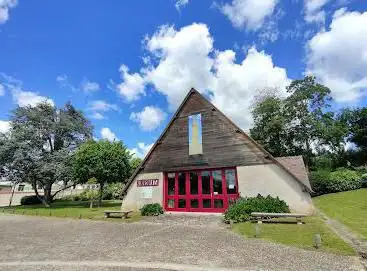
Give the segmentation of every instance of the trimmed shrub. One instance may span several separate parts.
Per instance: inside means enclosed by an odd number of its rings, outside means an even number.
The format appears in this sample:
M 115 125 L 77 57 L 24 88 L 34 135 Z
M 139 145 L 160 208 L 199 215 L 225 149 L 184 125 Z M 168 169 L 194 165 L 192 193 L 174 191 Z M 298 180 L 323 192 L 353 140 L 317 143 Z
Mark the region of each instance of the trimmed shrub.
M 360 175 L 355 171 L 347 169 L 340 169 L 338 170 L 330 173 L 329 180 L 329 187 L 328 187 L 331 192 L 338 192 L 351 190 L 360 189 L 362 186 L 362 179 Z
M 319 170 L 317 171 L 311 171 L 310 174 L 310 179 L 311 185 L 313 189 L 314 193 L 315 196 L 327 193 L 329 193 L 328 190 L 329 179 L 330 175 L 330 171 L 324 170 Z
M 240 198 L 230 203 L 229 208 L 225 211 L 224 220 L 228 223 L 231 219 L 235 223 L 248 221 L 252 212 L 264 212 L 285 213 L 289 213 L 290 211 L 288 206 L 286 202 L 282 200 L 278 197 L 274 198 L 269 195 L 265 197 L 259 194 L 256 197 Z
M 26 196 L 22 197 L 20 202 L 22 206 L 23 205 L 31 205 L 38 204 L 42 203 L 40 199 L 35 195 L 30 195 L 32 196 Z
M 343 168 L 340 168 L 335 171 L 331 172 L 325 171 L 319 171 L 311 172 L 310 176 L 312 186 L 314 191 L 315 191 L 315 195 L 320 195 L 329 193 L 333 193 L 352 190 L 358 189 L 362 187 L 362 179 L 361 175 L 357 172 L 352 170 Z
M 142 216 L 157 216 L 164 213 L 163 210 L 163 209 L 160 204 L 156 203 L 152 204 L 147 204 L 142 207 L 140 211 Z

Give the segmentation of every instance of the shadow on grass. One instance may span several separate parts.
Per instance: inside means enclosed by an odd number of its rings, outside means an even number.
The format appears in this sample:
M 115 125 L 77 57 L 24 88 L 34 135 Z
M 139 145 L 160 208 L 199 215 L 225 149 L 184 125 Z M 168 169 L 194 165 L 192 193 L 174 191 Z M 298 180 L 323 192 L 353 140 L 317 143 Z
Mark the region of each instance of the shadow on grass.
M 31 205 L 17 206 L 9 207 L 5 207 L 5 209 L 35 209 L 33 208 L 42 209 L 63 209 L 68 208 L 66 209 L 81 208 L 90 208 L 90 202 L 88 201 L 62 201 L 56 200 L 55 202 L 51 203 L 51 207 L 47 207 L 42 204 Z M 103 208 L 120 207 L 121 205 L 121 201 L 106 201 L 101 203 L 103 204 L 99 207 L 98 208 L 97 203 L 93 204 L 93 209 Z

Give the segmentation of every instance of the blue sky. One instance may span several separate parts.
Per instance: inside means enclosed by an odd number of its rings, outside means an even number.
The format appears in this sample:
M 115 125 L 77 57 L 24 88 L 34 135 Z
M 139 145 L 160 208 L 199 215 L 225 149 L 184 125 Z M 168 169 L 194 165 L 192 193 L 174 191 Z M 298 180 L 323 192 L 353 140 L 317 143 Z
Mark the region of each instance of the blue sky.
M 316 75 L 319 81 L 331 88 L 336 108 L 366 104 L 367 70 L 367 1 L 363 0 L 236 0 L 224 1 L 202 0 L 108 1 L 86 0 L 0 0 L 0 131 L 6 131 L 9 111 L 17 106 L 32 105 L 45 99 L 60 107 L 69 100 L 78 108 L 84 111 L 95 127 L 94 133 L 97 138 L 120 139 L 139 156 L 143 156 L 161 132 L 176 108 L 191 87 L 198 89 L 246 131 L 252 126 L 250 107 L 254 97 L 264 89 L 273 88 L 285 95 L 285 86 L 293 79 L 300 78 L 307 73 Z

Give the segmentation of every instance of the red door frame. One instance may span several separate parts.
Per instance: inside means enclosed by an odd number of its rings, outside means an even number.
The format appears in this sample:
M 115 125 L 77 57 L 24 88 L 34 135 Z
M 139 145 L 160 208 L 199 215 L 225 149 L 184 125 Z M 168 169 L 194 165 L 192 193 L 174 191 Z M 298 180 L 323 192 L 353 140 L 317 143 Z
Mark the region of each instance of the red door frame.
M 239 197 L 238 186 L 238 180 L 236 167 L 227 167 L 223 168 L 215 168 L 195 170 L 191 170 L 172 172 L 168 172 L 164 173 L 163 200 L 163 206 L 166 211 L 191 212 L 207 212 L 222 213 L 228 208 L 229 200 L 233 200 Z M 232 194 L 227 194 L 227 190 L 225 172 L 228 169 L 232 169 L 235 171 L 236 193 Z M 222 182 L 222 194 L 214 195 L 213 176 L 212 172 L 221 170 Z M 210 194 L 202 194 L 202 172 L 207 170 L 210 174 Z M 198 176 L 198 195 L 191 195 L 190 186 L 190 172 L 196 172 Z M 178 177 L 179 173 L 185 173 L 185 195 L 178 195 Z M 168 174 L 172 174 L 175 173 L 175 188 L 174 195 L 168 195 Z M 214 200 L 223 200 L 223 208 L 214 208 Z M 211 208 L 203 208 L 203 203 L 202 205 L 204 199 L 210 199 L 211 203 Z M 197 199 L 199 204 L 198 208 L 191 208 L 191 200 L 194 200 Z M 185 208 L 178 208 L 178 203 L 180 199 L 185 201 Z M 174 200 L 174 207 L 172 208 L 168 207 L 168 200 Z

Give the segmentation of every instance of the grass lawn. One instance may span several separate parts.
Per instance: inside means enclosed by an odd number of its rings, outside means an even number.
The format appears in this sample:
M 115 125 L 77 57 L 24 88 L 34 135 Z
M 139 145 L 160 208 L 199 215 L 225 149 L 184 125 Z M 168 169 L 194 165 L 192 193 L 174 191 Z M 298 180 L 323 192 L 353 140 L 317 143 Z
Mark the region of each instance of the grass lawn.
M 313 242 L 315 234 L 321 234 L 322 244 L 320 250 L 345 255 L 355 255 L 354 250 L 346 243 L 330 230 L 319 217 L 306 217 L 304 220 L 305 224 L 302 225 L 281 223 L 266 223 L 260 224 L 261 230 L 260 238 L 288 245 L 295 246 L 306 249 L 317 250 L 313 246 Z M 235 224 L 233 230 L 236 232 L 249 238 L 254 238 L 256 223 L 245 222 L 247 223 L 244 223 Z M 291 221 L 289 220 L 278 220 L 281 221 Z
M 365 238 L 367 238 L 367 188 L 357 190 L 324 195 L 317 197 L 313 199 L 315 205 L 323 212 L 330 217 L 335 219 L 339 221 L 350 228 L 351 230 Z
M 11 213 L 19 214 L 45 216 L 59 217 L 78 218 L 98 220 L 115 221 L 133 222 L 137 221 L 141 219 L 140 213 L 136 212 L 130 214 L 130 218 L 125 220 L 120 218 L 104 218 L 103 210 L 120 210 L 121 206 L 121 201 L 103 201 L 102 207 L 95 207 L 92 209 L 89 208 L 89 202 L 74 201 L 55 201 L 50 208 L 46 208 L 43 204 L 20 206 L 0 208 L 0 212 Z

